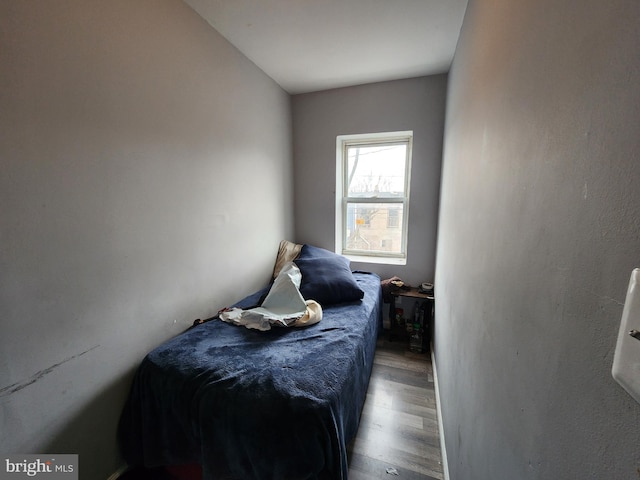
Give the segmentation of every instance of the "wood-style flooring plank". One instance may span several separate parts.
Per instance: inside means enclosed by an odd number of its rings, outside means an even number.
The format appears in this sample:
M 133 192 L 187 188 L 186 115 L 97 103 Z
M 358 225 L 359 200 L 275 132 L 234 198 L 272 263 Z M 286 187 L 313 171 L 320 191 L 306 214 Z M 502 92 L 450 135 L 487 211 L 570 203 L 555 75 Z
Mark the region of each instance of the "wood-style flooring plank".
M 409 352 L 401 342 L 388 342 L 381 338 L 378 344 L 371 378 L 357 436 L 349 445 L 349 480 L 381 479 L 392 480 L 397 472 L 398 478 L 408 480 L 443 480 L 443 475 L 433 376 L 429 355 Z

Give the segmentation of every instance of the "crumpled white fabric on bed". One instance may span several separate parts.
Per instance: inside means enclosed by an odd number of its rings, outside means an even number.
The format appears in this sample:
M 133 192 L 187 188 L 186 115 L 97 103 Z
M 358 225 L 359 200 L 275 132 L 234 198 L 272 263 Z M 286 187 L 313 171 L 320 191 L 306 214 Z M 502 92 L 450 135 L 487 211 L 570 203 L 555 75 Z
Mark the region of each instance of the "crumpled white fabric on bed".
M 282 268 L 265 299 L 260 307 L 245 310 L 234 308 L 221 312 L 218 317 L 225 322 L 263 331 L 270 330 L 272 326 L 289 327 L 300 327 L 312 325 L 319 322 L 322 318 L 322 308 L 316 301 L 304 299 L 299 290 L 302 276 L 297 266 L 292 262 L 288 262 Z

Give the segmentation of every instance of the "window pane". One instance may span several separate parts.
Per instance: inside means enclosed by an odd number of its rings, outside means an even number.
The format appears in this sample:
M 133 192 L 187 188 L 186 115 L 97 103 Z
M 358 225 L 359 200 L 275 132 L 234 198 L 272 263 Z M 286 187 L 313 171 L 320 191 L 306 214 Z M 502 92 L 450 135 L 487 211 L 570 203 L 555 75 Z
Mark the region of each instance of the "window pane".
M 346 232 L 346 249 L 350 251 L 375 252 L 398 254 L 402 254 L 402 226 L 403 204 L 367 203 L 347 203 Z
M 407 148 L 407 144 L 393 145 L 382 144 L 373 146 L 360 146 L 352 145 L 347 147 L 347 196 L 354 197 L 404 197 L 405 179 L 405 165 Z

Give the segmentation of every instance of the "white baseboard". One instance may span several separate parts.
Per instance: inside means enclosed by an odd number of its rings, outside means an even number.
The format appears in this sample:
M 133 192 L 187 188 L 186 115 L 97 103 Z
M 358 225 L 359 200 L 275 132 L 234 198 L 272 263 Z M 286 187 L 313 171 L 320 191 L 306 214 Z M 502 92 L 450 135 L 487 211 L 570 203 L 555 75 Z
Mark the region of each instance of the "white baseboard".
M 431 346 L 431 360 L 433 371 L 435 393 L 439 431 L 442 461 L 444 480 L 450 480 L 447 456 L 442 414 L 438 380 L 437 374 L 437 370 L 433 346 L 433 343 Z
M 120 467 L 113 473 L 109 476 L 107 480 L 116 480 L 128 469 L 128 465 L 125 464 Z

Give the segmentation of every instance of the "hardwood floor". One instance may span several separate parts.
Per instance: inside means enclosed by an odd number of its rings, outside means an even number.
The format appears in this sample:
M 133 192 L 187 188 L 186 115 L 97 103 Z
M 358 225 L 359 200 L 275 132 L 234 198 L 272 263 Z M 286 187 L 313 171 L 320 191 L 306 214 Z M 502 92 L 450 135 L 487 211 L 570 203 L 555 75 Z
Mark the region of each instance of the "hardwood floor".
M 393 480 L 396 476 L 400 480 L 443 480 L 432 365 L 428 353 L 420 354 L 409 352 L 401 342 L 389 342 L 381 337 L 378 342 L 371 379 L 356 438 L 348 445 L 349 461 L 349 480 L 374 480 L 378 479 Z M 136 469 L 121 476 L 119 480 L 201 480 L 200 468 L 188 467 L 170 469 Z
M 391 342 L 381 339 L 378 343 L 373 370 L 357 436 L 349 446 L 349 480 L 370 480 L 381 479 L 392 480 L 395 471 L 400 479 L 411 480 L 443 480 L 443 474 L 432 369 L 429 353 L 419 354 L 407 351 L 401 342 Z

